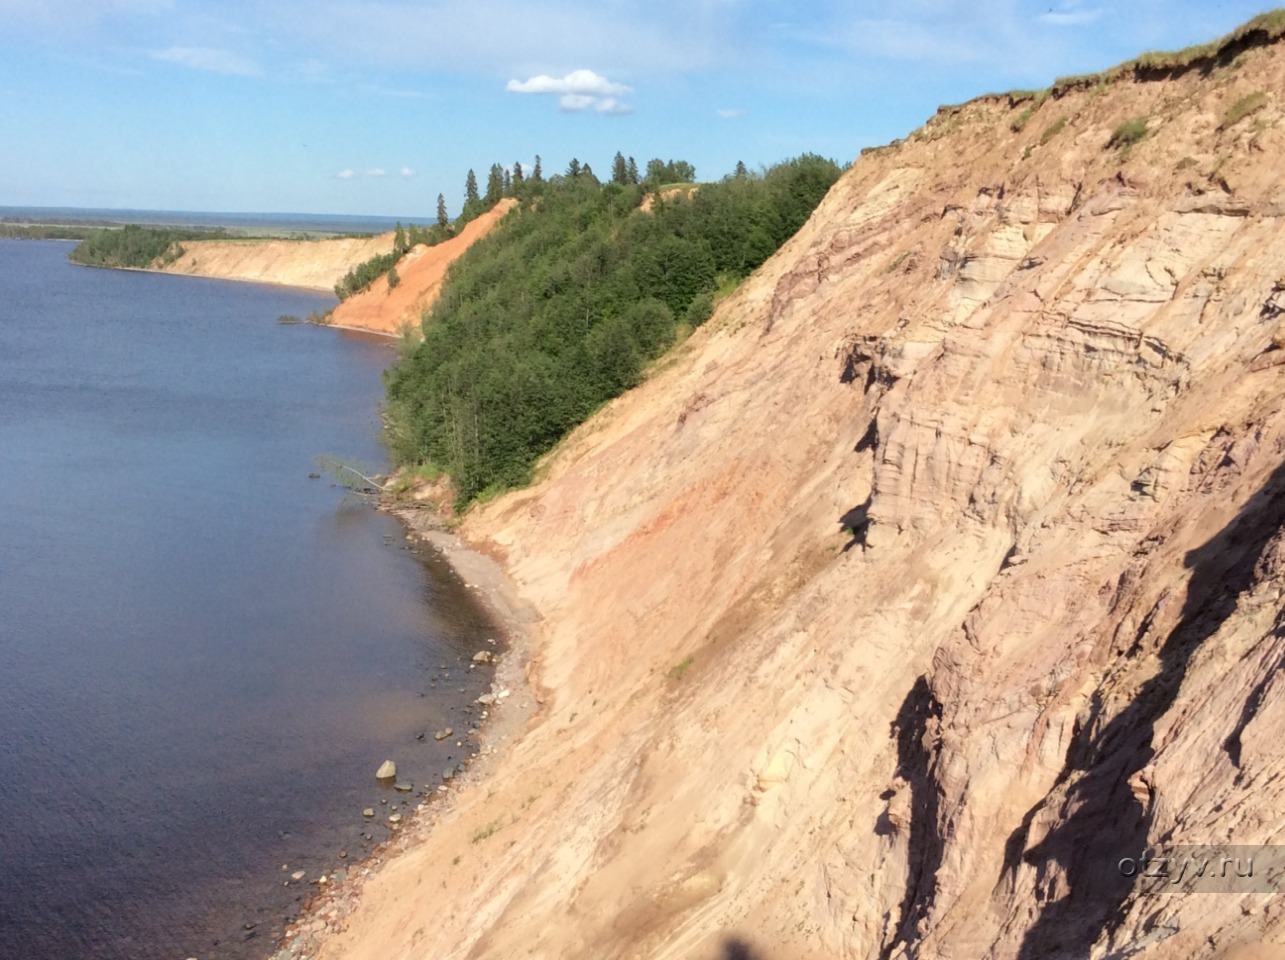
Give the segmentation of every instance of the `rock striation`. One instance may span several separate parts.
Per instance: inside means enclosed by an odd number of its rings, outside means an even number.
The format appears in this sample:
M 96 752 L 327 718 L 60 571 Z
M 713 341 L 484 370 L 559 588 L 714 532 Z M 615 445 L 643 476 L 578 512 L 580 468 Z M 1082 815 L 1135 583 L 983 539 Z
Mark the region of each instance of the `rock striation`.
M 491 502 L 466 519 L 464 535 L 504 562 L 538 614 L 527 672 L 544 707 L 481 786 L 467 786 L 428 837 L 371 880 L 361 905 L 322 947 L 322 958 L 709 957 L 991 958 L 999 960 L 1282 956 L 1282 900 L 1249 888 L 1216 895 L 1150 895 L 1120 869 L 1120 860 L 1176 845 L 1273 844 L 1285 826 L 1285 339 L 1285 48 L 1250 46 L 1186 69 L 1064 88 L 1015 123 L 1033 101 L 993 96 L 942 111 L 914 135 L 858 159 L 797 236 L 734 294 L 645 384 L 608 406 L 554 453 L 534 487 Z M 1108 146 L 1119 123 L 1145 117 L 1149 136 L 1129 146 Z M 1229 126 L 1231 105 L 1261 91 L 1267 106 Z

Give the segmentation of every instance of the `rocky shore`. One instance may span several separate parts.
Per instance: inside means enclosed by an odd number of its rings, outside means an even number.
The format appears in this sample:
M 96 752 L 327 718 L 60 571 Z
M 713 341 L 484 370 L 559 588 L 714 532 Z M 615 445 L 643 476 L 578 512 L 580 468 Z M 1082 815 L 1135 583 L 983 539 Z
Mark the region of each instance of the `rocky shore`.
M 534 715 L 541 700 L 528 680 L 526 668 L 530 658 L 529 628 L 538 615 L 520 599 L 502 566 L 496 560 L 476 551 L 449 529 L 435 508 L 386 503 L 380 506 L 403 521 L 410 537 L 448 563 L 495 622 L 495 647 L 475 653 L 474 663 L 494 666 L 492 687 L 475 701 L 483 708 L 472 737 L 478 748 L 460 764 L 443 771 L 442 783 L 429 796 L 396 804 L 361 811 L 368 821 L 387 820 L 391 834 L 371 851 L 365 860 L 312 877 L 292 873 L 288 882 L 313 885 L 316 890 L 296 919 L 289 924 L 269 960 L 301 960 L 314 956 L 326 935 L 346 929 L 346 920 L 360 901 L 367 881 L 395 856 L 421 843 L 441 816 L 453 808 L 458 788 L 484 778 L 502 751 L 518 737 Z M 456 733 L 447 727 L 432 734 L 441 741 Z

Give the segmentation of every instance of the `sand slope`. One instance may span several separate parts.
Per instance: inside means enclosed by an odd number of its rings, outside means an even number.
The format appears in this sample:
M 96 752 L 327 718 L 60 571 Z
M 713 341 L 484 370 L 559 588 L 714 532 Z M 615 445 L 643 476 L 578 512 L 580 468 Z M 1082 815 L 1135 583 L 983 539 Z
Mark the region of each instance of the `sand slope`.
M 301 241 L 297 240 L 189 241 L 183 243 L 184 254 L 163 272 L 238 280 L 273 283 L 331 291 L 335 283 L 354 267 L 376 255 L 392 250 L 393 233 L 367 238 L 345 238 Z
M 342 302 L 333 313 L 332 322 L 337 325 L 396 335 L 407 325 L 415 324 L 436 299 L 449 266 L 475 242 L 485 236 L 518 201 L 510 198 L 503 200 L 492 209 L 466 224 L 458 236 L 432 247 L 418 245 L 407 253 L 396 265 L 400 283 L 390 291 L 386 276 L 381 276 L 366 290 Z
M 1015 132 L 1026 105 L 995 96 L 942 112 L 904 142 L 861 157 L 792 241 L 739 289 L 649 381 L 607 407 L 562 445 L 533 488 L 495 500 L 466 519 L 464 535 L 504 562 L 537 614 L 529 673 L 543 707 L 484 782 L 464 789 L 424 840 L 382 868 L 350 917 L 316 919 L 325 960 L 745 957 L 725 944 L 736 936 L 765 958 L 1013 960 L 1281 956 L 1285 905 L 1260 893 L 1148 897 L 1119 874 L 1118 862 L 1162 843 L 1271 842 L 1285 829 L 1285 599 L 1285 73 L 1285 52 L 1274 46 L 1164 79 L 1123 78 L 1049 99 Z M 1151 136 L 1126 150 L 1106 147 L 1120 122 L 1145 116 Z M 1268 94 L 1258 114 L 1225 128 L 1228 107 L 1258 90 Z

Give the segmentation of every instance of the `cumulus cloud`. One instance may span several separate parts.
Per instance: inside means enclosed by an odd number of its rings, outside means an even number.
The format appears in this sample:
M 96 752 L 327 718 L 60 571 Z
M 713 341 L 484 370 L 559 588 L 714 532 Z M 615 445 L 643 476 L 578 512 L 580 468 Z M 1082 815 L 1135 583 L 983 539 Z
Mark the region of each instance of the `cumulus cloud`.
M 253 62 L 229 50 L 214 48 L 173 46 L 166 49 L 152 52 L 152 59 L 173 63 L 193 69 L 229 75 L 251 76 L 260 73 L 259 67 Z
M 555 78 L 545 75 L 538 75 L 525 81 L 511 80 L 506 84 L 506 91 L 519 93 L 587 95 L 606 97 L 624 95 L 633 91 L 630 87 L 616 83 L 587 69 L 578 69 L 560 78 Z
M 610 80 L 588 69 L 579 69 L 559 78 L 543 75 L 534 76 L 526 80 L 510 80 L 506 85 L 506 91 L 524 94 L 549 94 L 558 96 L 558 109 L 563 112 L 577 112 L 591 109 L 604 115 L 622 115 L 634 112 L 632 106 L 623 102 L 618 98 L 633 92 L 631 87 Z

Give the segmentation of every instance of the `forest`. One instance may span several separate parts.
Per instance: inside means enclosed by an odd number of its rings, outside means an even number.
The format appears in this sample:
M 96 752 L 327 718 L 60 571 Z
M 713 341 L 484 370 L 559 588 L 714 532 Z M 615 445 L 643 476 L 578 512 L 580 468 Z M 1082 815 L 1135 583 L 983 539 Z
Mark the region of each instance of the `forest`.
M 517 195 L 526 200 L 452 266 L 440 299 L 422 321 L 422 337 L 387 374 L 386 440 L 399 464 L 427 464 L 452 476 L 458 505 L 528 482 L 536 461 L 603 404 L 639 382 L 648 364 L 708 319 L 719 296 L 730 291 L 799 229 L 842 171 L 833 161 L 807 154 L 755 173 L 744 167 L 716 182 L 658 190 L 661 184 L 695 180 L 689 163 L 652 161 L 641 178 L 634 163 L 617 155 L 610 182 L 602 183 L 588 166 L 573 160 L 566 173 L 540 180 L 538 192 L 523 182 Z

